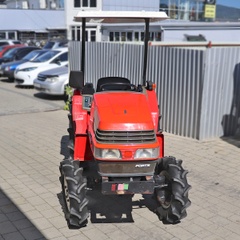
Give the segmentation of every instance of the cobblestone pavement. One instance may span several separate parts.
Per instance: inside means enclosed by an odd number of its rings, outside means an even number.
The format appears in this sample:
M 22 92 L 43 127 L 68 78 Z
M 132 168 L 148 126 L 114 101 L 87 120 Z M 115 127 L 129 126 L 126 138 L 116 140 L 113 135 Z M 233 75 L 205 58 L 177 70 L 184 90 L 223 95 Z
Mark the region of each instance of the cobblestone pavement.
M 64 106 L 63 100 L 38 98 L 34 89 L 15 89 L 14 84 L 0 81 L 0 94 L 2 102 L 0 104 L 0 195 L 0 240 L 45 239 L 58 240 L 67 239 L 72 240 L 76 239 L 81 240 L 93 239 L 98 240 L 112 239 L 128 240 L 135 239 L 142 240 L 155 239 L 159 240 L 194 239 L 227 239 L 236 240 L 240 239 L 240 189 L 239 185 L 240 179 L 239 175 L 240 169 L 240 142 L 233 139 L 216 139 L 209 141 L 199 141 L 165 133 L 165 155 L 171 155 L 183 160 L 183 167 L 189 170 L 188 180 L 192 187 L 189 193 L 192 204 L 188 209 L 188 215 L 180 224 L 172 225 L 164 225 L 152 211 L 151 204 L 148 198 L 144 198 L 140 195 L 136 195 L 131 199 L 127 198 L 119 199 L 119 203 L 108 198 L 101 198 L 96 192 L 90 193 L 92 210 L 87 227 L 77 230 L 70 230 L 67 226 L 61 204 L 61 189 L 59 181 L 59 164 L 66 153 L 67 131 L 68 122 L 67 117 L 67 112 L 60 109 Z M 120 208 L 126 217 L 123 222 L 107 221 L 102 218 L 100 213 L 105 209 L 109 208 L 108 203 L 111 208 Z

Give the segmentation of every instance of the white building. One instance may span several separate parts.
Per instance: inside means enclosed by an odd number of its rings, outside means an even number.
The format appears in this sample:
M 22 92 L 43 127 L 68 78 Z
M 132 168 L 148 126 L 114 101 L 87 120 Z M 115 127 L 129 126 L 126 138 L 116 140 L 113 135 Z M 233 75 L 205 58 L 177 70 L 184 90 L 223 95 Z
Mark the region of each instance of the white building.
M 161 10 L 166 12 L 171 15 L 171 20 L 167 20 L 156 23 L 150 25 L 150 41 L 157 41 L 171 42 L 194 41 L 229 42 L 240 42 L 240 36 L 239 32 L 240 28 L 240 22 L 216 22 L 212 21 L 208 22 L 200 21 L 200 18 L 204 16 L 204 8 L 206 0 L 182 0 L 180 6 L 169 4 L 170 0 L 163 1 L 155 0 L 120 0 L 65 0 L 65 7 L 67 34 L 68 39 L 77 41 L 81 40 L 80 32 L 81 28 L 81 24 L 73 21 L 74 16 L 80 11 L 96 10 L 97 11 L 103 10 L 108 11 L 159 11 L 159 3 L 167 3 L 165 4 L 161 4 Z M 122 42 L 129 41 L 143 41 L 144 24 L 108 24 L 92 23 L 87 25 L 86 41 L 118 41 Z
M 6 0 L 6 7 L 8 8 L 29 9 L 63 9 L 64 7 L 64 0 Z
M 76 0 L 6 0 L 6 9 L 0 9 L 0 38 L 16 38 L 22 40 L 29 39 L 45 39 L 61 35 L 62 36 L 66 30 L 68 40 L 81 41 L 80 31 L 81 23 L 72 21 L 79 11 L 86 11 L 91 10 L 98 11 L 102 10 L 109 11 L 159 11 L 159 5 L 161 10 L 166 12 L 171 18 L 170 20 L 162 21 L 158 23 L 150 24 L 150 31 L 151 33 L 150 40 L 155 41 L 168 42 L 197 41 L 204 40 L 214 42 L 240 42 L 240 22 L 216 22 L 212 21 L 208 22 L 200 21 L 200 19 L 203 15 L 204 0 L 183 0 L 174 2 L 181 2 L 181 5 L 177 6 L 172 4 L 172 0 Z M 95 22 L 87 25 L 86 41 L 118 41 L 122 42 L 131 41 L 143 41 L 144 24 L 101 24 Z M 193 9 L 195 9 L 195 13 L 193 16 Z
M 73 21 L 73 17 L 77 15 L 78 12 L 82 10 L 85 11 L 91 10 L 92 11 L 101 11 L 99 10 L 108 11 L 159 11 L 159 0 L 148 0 L 150 1 L 142 0 L 120 0 L 122 1 L 114 0 L 65 0 L 65 4 L 66 22 L 68 33 L 68 39 L 80 41 L 81 24 Z M 86 39 L 88 41 L 142 41 L 143 39 L 144 25 L 142 24 L 109 25 L 97 23 L 91 23 L 87 24 Z M 155 26 L 150 29 L 151 35 L 152 40 L 161 41 L 161 33 L 160 26 Z

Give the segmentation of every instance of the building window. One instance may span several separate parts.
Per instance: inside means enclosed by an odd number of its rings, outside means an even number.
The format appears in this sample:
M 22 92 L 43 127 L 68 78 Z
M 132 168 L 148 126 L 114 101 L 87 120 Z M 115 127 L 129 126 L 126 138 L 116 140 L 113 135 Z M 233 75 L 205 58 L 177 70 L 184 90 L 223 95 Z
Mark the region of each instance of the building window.
M 127 41 L 132 41 L 132 32 L 127 32 Z
M 126 41 L 126 32 L 121 32 L 121 40 L 122 42 Z
M 112 32 L 110 32 L 109 37 L 109 41 L 114 41 L 114 33 Z
M 96 40 L 96 31 L 95 27 L 93 31 L 93 28 L 87 28 L 85 32 L 85 40 L 89 42 L 95 42 Z M 71 29 L 72 34 L 72 38 L 70 38 L 74 41 L 79 41 L 83 40 L 81 38 L 81 30 L 80 26 L 72 26 Z
M 72 40 L 74 41 L 75 39 L 75 28 L 73 26 L 71 29 Z
M 120 34 L 119 32 L 115 32 L 115 37 L 114 41 L 120 41 L 120 36 L 119 38 Z
M 90 0 L 90 7 L 97 7 L 96 0 Z
M 6 39 L 6 33 L 4 32 L 0 32 L 0 39 Z
M 97 1 L 95 0 L 74 0 L 74 7 L 77 8 L 83 7 L 84 8 L 96 8 L 97 6 Z
M 74 0 L 74 7 L 76 8 L 81 7 L 81 0 Z
M 91 30 L 90 33 L 90 40 L 91 42 L 95 42 L 96 40 L 96 31 L 95 30 Z
M 135 32 L 134 35 L 134 41 L 139 41 L 139 32 Z
M 80 26 L 78 26 L 76 30 L 77 30 L 77 34 L 76 32 L 77 36 L 76 40 L 79 41 L 80 41 Z
M 15 32 L 8 32 L 8 39 L 15 39 Z
M 162 11 L 166 12 L 167 15 L 172 19 L 177 19 L 194 21 L 198 21 L 203 19 L 204 7 L 204 1 L 202 0 L 183 0 L 179 1 L 173 0 L 160 0 L 160 6 L 159 10 Z
M 140 41 L 144 41 L 144 32 L 109 32 L 109 41 L 120 42 L 126 42 L 124 41 L 130 42 L 135 41 L 139 42 Z M 161 41 L 161 32 L 150 32 L 150 36 L 149 34 L 150 39 L 148 40 L 153 41 Z
M 83 8 L 84 7 L 88 7 L 88 0 L 83 0 L 82 3 Z

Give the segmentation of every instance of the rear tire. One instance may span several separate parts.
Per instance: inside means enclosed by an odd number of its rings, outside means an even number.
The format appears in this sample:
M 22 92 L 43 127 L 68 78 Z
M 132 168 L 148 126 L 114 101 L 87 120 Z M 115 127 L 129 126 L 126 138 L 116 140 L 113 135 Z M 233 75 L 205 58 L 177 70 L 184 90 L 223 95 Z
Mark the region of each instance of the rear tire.
M 164 157 L 156 169 L 156 174 L 165 177 L 164 187 L 156 188 L 155 195 L 160 205 L 157 209 L 157 214 L 159 215 L 159 219 L 165 223 L 175 224 L 180 222 L 180 220 L 187 216 L 186 209 L 188 207 L 192 204 L 188 197 L 188 192 L 192 187 L 188 184 L 186 176 L 188 172 L 182 168 L 182 160 L 177 160 L 173 157 Z
M 83 169 L 79 167 L 79 162 L 70 159 L 66 159 L 61 162 L 60 166 L 60 170 L 61 174 L 60 181 L 62 186 L 62 190 L 64 201 L 65 213 L 65 217 L 68 223 L 69 228 L 79 228 L 83 227 L 87 225 L 87 219 L 89 215 L 87 207 L 88 201 L 86 197 L 86 189 L 87 183 L 86 179 L 82 174 Z

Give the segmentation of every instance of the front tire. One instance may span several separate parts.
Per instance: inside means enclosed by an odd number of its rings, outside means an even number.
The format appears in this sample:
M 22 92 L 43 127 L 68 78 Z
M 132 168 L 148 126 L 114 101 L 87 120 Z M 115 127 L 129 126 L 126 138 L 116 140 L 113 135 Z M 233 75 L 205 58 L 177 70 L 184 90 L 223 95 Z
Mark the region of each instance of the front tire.
M 79 228 L 83 227 L 87 225 L 87 219 L 89 215 L 87 207 L 88 201 L 86 197 L 86 187 L 87 183 L 86 178 L 82 176 L 83 169 L 79 167 L 79 162 L 70 159 L 66 159 L 61 162 L 60 167 L 61 177 L 60 175 L 60 180 L 62 187 L 62 191 L 64 199 L 65 217 L 68 223 L 69 228 Z
M 157 209 L 157 213 L 160 220 L 167 224 L 167 223 L 174 224 L 179 223 L 181 219 L 187 216 L 186 209 L 192 204 L 188 197 L 188 192 L 192 187 L 188 184 L 186 176 L 188 172 L 182 168 L 182 160 L 177 160 L 173 157 L 165 157 L 156 168 L 156 174 L 165 180 L 164 184 L 160 187 L 155 189 L 155 195 L 160 205 Z

